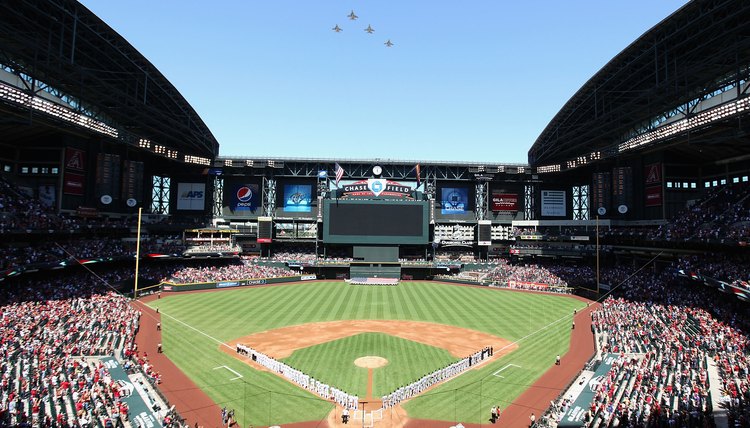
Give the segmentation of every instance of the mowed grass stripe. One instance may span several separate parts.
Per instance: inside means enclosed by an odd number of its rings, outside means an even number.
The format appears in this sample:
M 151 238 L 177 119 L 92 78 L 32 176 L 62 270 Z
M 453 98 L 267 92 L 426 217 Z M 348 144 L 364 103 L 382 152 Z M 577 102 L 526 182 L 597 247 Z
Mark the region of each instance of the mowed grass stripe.
M 264 330 L 275 324 L 266 319 L 259 320 L 258 315 L 277 314 L 283 310 L 295 294 L 296 286 L 289 286 L 281 288 L 278 293 L 274 293 L 275 290 L 270 287 L 262 289 L 253 289 L 241 290 L 247 292 L 237 296 L 238 300 L 247 301 L 249 305 L 247 313 L 252 314 L 257 321 L 258 329 Z
M 347 319 L 344 316 L 347 310 L 346 304 L 350 301 L 353 293 L 353 288 L 348 286 L 344 287 L 339 287 L 337 296 L 330 296 L 334 303 L 333 308 L 330 312 L 332 316 L 331 320 Z M 330 285 L 334 284 L 332 283 L 326 287 L 333 289 L 335 288 Z
M 573 308 L 583 308 L 585 304 L 566 297 L 464 287 L 437 283 L 405 282 L 396 287 L 356 287 L 338 281 L 332 282 L 322 281 L 279 286 L 235 289 L 212 293 L 166 296 L 150 304 L 163 308 L 162 312 L 173 316 L 221 340 L 225 341 L 285 325 L 340 319 L 356 319 L 361 314 L 370 318 L 428 321 L 455 325 L 491 333 L 513 341 L 554 320 L 572 313 Z M 222 362 L 244 374 L 243 382 L 251 383 L 258 394 L 275 397 L 271 407 L 265 402 L 247 402 L 246 419 L 242 419 L 243 424 L 268 425 L 269 415 L 273 413 L 273 424 L 317 419 L 314 415 L 324 417 L 331 404 L 320 400 L 274 375 L 256 371 L 248 367 L 237 368 L 235 358 L 220 352 L 216 343 L 189 329 L 163 320 L 164 346 L 170 358 L 217 402 L 242 402 L 250 387 L 225 386 L 229 373 L 224 370 L 211 370 Z M 493 364 L 498 370 L 507 360 L 530 369 L 515 374 L 522 382 L 495 382 L 495 378 L 483 382 L 485 395 L 511 401 L 546 368 L 552 365 L 556 353 L 565 353 L 571 326 L 565 322 L 552 331 L 541 333 L 523 342 L 517 351 Z M 436 399 L 445 393 L 415 401 L 407 407 L 412 417 L 445 417 L 456 403 Z M 450 391 L 476 375 L 471 372 L 435 390 Z M 404 362 L 403 372 L 415 371 L 414 376 L 424 375 L 432 369 Z M 398 383 L 394 374 L 402 370 L 394 365 L 382 374 L 387 383 Z M 320 364 L 326 358 L 334 358 L 344 350 L 339 350 L 337 354 L 310 357 L 315 364 Z M 431 359 L 431 354 L 419 351 L 415 359 Z M 451 392 L 455 394 L 479 394 L 467 385 L 467 392 Z M 376 341 L 376 346 L 386 348 L 387 341 Z M 479 414 L 473 419 L 466 417 L 463 421 L 478 422 Z M 170 339 L 169 335 L 182 336 L 178 340 Z M 405 351 L 398 348 L 394 355 Z
M 422 291 L 426 291 L 426 287 L 418 287 L 414 286 L 414 282 L 406 285 L 406 291 L 409 298 L 408 300 L 414 309 L 416 316 L 411 319 L 416 320 L 434 320 L 432 314 L 428 315 L 425 309 L 425 302 L 431 302 L 435 300 L 430 298 Z
M 294 325 L 306 322 L 306 320 L 300 316 L 300 312 L 304 305 L 310 298 L 312 293 L 310 291 L 306 292 L 297 292 L 292 295 L 287 303 L 287 305 L 282 307 L 279 311 L 274 314 L 267 314 L 273 317 L 277 321 L 273 323 L 275 327 L 278 326 Z M 294 286 L 295 291 L 300 289 L 298 284 Z
M 255 312 L 264 318 L 265 324 L 263 330 L 265 330 L 287 325 L 295 317 L 295 313 L 288 309 L 292 308 L 299 311 L 299 303 L 309 297 L 310 293 L 300 292 L 299 285 L 295 284 L 284 288 L 284 293 L 276 296 L 272 287 L 263 288 L 265 299 L 254 306 Z M 267 306 L 263 305 L 267 302 Z M 247 290 L 252 292 L 253 290 Z
M 324 302 L 330 298 L 330 287 L 318 287 L 314 292 L 307 295 L 308 297 L 303 302 L 298 312 L 299 320 L 306 320 L 315 319 L 320 320 L 326 318 L 326 311 L 324 310 L 325 306 Z
M 406 283 L 402 283 L 402 284 L 398 286 L 398 298 L 396 301 L 400 310 L 398 316 L 393 319 L 404 320 L 411 320 L 415 319 L 416 315 L 412 306 L 410 302 L 407 285 Z
M 441 323 L 452 325 L 458 325 L 460 322 L 460 312 L 456 310 L 454 304 L 455 296 L 448 293 L 449 288 L 445 287 L 438 287 L 440 286 L 431 288 L 431 293 L 434 297 L 432 301 L 435 308 L 439 313 L 443 315 Z

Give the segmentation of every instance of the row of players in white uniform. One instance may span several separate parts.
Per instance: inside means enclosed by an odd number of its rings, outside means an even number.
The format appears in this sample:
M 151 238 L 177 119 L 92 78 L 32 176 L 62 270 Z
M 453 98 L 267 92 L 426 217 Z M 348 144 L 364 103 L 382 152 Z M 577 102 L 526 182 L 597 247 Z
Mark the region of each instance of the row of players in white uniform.
M 395 406 L 401 402 L 421 393 L 434 385 L 458 375 L 471 367 L 492 356 L 493 352 L 493 347 L 487 347 L 448 366 L 430 373 L 410 384 L 400 388 L 390 394 L 382 396 L 383 409 Z
M 251 348 L 237 343 L 236 351 L 240 354 L 250 357 L 259 364 L 274 372 L 279 373 L 291 381 L 325 399 L 332 399 L 343 407 L 355 410 L 358 408 L 358 397 L 347 393 L 334 387 L 321 382 L 300 371 Z
M 250 357 L 259 364 L 282 375 L 291 381 L 312 392 L 326 399 L 331 399 L 346 408 L 354 410 L 358 408 L 358 397 L 321 382 L 300 371 L 242 344 L 237 344 L 236 351 L 240 354 Z M 446 367 L 433 372 L 406 386 L 402 387 L 391 393 L 382 397 L 383 408 L 389 408 L 422 392 L 434 385 L 457 375 L 493 355 L 493 347 L 487 347 Z

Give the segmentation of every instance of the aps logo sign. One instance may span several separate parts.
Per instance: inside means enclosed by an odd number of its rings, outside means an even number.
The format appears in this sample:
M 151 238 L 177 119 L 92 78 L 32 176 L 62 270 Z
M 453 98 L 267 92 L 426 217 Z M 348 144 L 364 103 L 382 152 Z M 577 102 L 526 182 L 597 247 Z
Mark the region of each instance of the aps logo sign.
M 183 193 L 182 198 L 189 199 L 202 199 L 204 196 L 204 191 L 195 190 L 191 190 Z
M 203 210 L 205 201 L 206 194 L 205 183 L 178 183 L 178 191 L 177 210 Z

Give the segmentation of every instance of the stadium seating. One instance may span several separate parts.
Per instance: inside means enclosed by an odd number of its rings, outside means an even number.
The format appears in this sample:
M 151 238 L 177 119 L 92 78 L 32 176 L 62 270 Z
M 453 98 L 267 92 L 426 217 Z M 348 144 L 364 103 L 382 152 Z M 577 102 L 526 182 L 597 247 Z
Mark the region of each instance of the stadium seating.
M 130 306 L 128 299 L 102 286 L 101 279 L 86 275 L 76 275 L 53 281 L 30 281 L 26 285 L 16 284 L 2 291 L 2 319 L 0 323 L 0 336 L 3 340 L 0 350 L 3 356 L 0 370 L 2 377 L 2 392 L 0 426 L 105 426 L 108 420 L 115 426 L 121 418 L 127 418 L 127 412 L 123 410 L 119 385 L 111 380 L 105 367 L 85 356 L 111 355 L 133 348 L 139 313 Z M 104 274 L 103 280 L 114 279 L 111 275 Z
M 168 277 L 163 279 L 163 282 L 168 282 L 178 284 L 210 282 L 245 279 L 281 277 L 286 276 L 293 276 L 299 273 L 286 268 L 258 264 L 252 261 L 243 260 L 225 266 L 185 267 L 174 272 Z
M 686 288 L 685 284 L 673 280 L 669 273 L 657 274 L 650 272 L 633 276 L 617 291 L 618 297 L 608 297 L 603 303 L 602 308 L 592 314 L 593 325 L 601 351 L 621 355 L 607 379 L 600 384 L 590 411 L 593 415 L 590 426 L 673 426 L 696 426 L 704 424 L 706 416 L 711 412 L 710 383 L 716 382 L 725 395 L 732 426 L 746 426 L 750 410 L 750 380 L 748 352 L 750 348 L 750 338 L 747 333 L 750 319 L 740 308 L 746 303 L 726 299 L 712 290 L 701 287 Z M 709 364 L 718 367 L 719 379 L 709 379 Z

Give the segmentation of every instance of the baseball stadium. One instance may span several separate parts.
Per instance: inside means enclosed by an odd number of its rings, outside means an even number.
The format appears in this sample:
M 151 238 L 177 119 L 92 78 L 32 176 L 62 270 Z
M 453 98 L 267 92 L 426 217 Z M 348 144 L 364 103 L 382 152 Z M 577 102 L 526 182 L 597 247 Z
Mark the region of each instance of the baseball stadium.
M 76 0 L 24 0 L 0 3 L 0 232 L 1 427 L 482 427 L 750 427 L 750 3 L 737 0 L 692 0 L 652 27 L 606 63 L 575 92 L 528 147 L 528 163 L 503 162 L 501 154 L 488 153 L 486 162 L 257 156 L 227 156 L 197 111 L 152 62 L 94 13 Z

